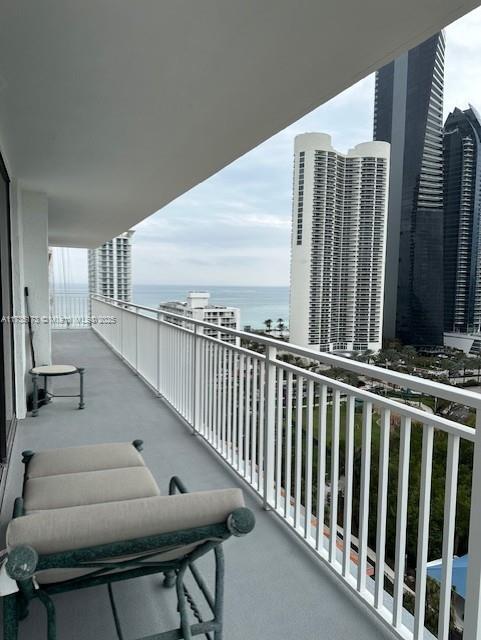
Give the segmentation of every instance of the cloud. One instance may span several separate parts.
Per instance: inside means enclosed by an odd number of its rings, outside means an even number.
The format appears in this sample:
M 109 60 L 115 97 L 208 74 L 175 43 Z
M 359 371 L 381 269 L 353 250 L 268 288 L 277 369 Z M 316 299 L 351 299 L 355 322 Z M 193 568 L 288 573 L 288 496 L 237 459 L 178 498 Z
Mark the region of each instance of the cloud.
M 138 225 L 134 236 L 133 269 L 134 283 L 180 284 L 287 285 L 289 279 L 293 139 L 296 135 L 308 131 L 319 131 L 331 134 L 334 146 L 344 152 L 358 143 L 372 139 L 374 77 L 370 76 L 296 122 Z M 457 106 L 464 108 L 470 102 L 481 109 L 481 84 L 478 77 L 481 64 L 481 9 L 477 9 L 446 29 L 445 114 Z
M 197 282 L 204 284 L 263 285 L 286 285 L 289 281 L 290 242 L 291 228 L 293 138 L 306 130 L 331 132 L 335 146 L 342 151 L 372 137 L 373 76 L 358 83 L 339 96 L 273 137 L 137 226 L 134 247 L 134 280 L 139 283 L 186 284 Z M 172 263 L 165 269 L 166 255 Z
M 469 102 L 481 111 L 481 85 L 480 78 L 481 58 L 481 8 L 478 8 L 449 26 L 446 31 L 445 84 L 444 106 L 445 116 L 456 107 L 467 109 Z

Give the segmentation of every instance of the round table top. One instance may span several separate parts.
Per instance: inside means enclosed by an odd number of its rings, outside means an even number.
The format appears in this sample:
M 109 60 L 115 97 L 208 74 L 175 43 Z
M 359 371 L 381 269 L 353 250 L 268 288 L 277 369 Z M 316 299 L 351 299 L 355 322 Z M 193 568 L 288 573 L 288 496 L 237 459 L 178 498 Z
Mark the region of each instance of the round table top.
M 32 368 L 30 371 L 31 374 L 46 375 L 66 375 L 75 373 L 79 370 L 76 366 L 70 365 L 44 365 Z

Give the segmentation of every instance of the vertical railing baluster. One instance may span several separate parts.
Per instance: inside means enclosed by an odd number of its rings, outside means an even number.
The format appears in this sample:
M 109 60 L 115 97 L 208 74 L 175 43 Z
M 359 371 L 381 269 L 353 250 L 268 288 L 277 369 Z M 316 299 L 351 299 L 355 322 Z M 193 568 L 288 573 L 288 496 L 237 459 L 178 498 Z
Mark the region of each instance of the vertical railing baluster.
M 259 418 L 258 457 L 258 491 L 262 495 L 264 487 L 264 439 L 265 417 L 265 395 L 264 391 L 265 387 L 265 361 L 261 359 L 259 363 L 260 367 L 259 394 Z
M 214 392 L 214 404 L 213 408 L 214 416 L 213 427 L 214 425 L 213 444 L 216 449 L 218 448 L 219 430 L 219 420 L 220 392 L 219 384 L 220 380 L 219 372 L 220 350 L 218 343 L 214 343 L 214 378 L 213 382 Z
M 229 463 L 232 463 L 232 422 L 233 412 L 232 401 L 234 377 L 233 372 L 233 349 L 229 347 L 228 351 L 227 374 L 228 378 L 227 383 L 227 405 L 226 428 L 226 457 Z
M 274 497 L 275 451 L 275 393 L 276 371 L 275 361 L 277 353 L 277 349 L 269 345 L 266 349 L 265 372 L 264 397 L 265 409 L 264 434 L 264 467 L 263 486 L 264 508 L 268 508 L 274 504 Z
M 233 399 L 233 406 L 232 410 L 233 414 L 232 427 L 232 463 L 236 469 L 238 468 L 237 459 L 238 441 L 237 437 L 238 427 L 238 389 L 240 385 L 240 377 L 239 373 L 240 369 L 240 355 L 235 351 L 233 355 L 234 363 L 234 376 Z
M 402 623 L 403 601 L 405 581 L 407 517 L 410 452 L 411 419 L 405 416 L 401 416 L 400 439 L 398 481 L 396 524 L 395 565 L 395 574 L 393 604 L 393 624 L 397 629 Z
M 359 517 L 359 540 L 358 563 L 357 590 L 361 592 L 365 591 L 367 560 L 368 538 L 369 504 L 370 482 L 371 454 L 372 416 L 372 402 L 365 400 L 363 410 L 362 439 L 361 477 Z
M 199 430 L 199 426 L 201 399 L 201 386 L 202 382 L 201 377 L 201 350 L 200 348 L 201 344 L 198 335 L 198 326 L 194 324 L 192 337 L 193 343 L 192 350 L 193 364 L 192 371 L 193 369 L 192 390 L 192 418 L 194 432 Z
M 302 451 L 303 429 L 303 386 L 304 380 L 302 376 L 297 375 L 296 396 L 296 409 L 295 432 L 295 494 L 294 517 L 294 527 L 297 528 L 300 526 L 301 514 L 302 487 Z
M 156 389 L 158 393 L 161 393 L 161 366 L 162 362 L 161 355 L 161 331 L 160 314 L 157 314 L 156 335 L 157 336 L 156 341 L 156 381 Z
M 228 377 L 229 373 L 228 368 L 228 351 L 231 351 L 226 347 L 223 348 L 223 356 L 222 369 L 223 367 L 222 376 L 223 383 L 222 388 L 222 455 L 227 458 L 227 409 L 228 387 L 229 381 Z
M 458 469 L 459 463 L 459 451 L 460 441 L 459 437 L 448 433 L 445 488 L 442 557 L 442 571 L 440 593 L 439 616 L 438 636 L 439 640 L 448 640 L 450 633 L 450 624 L 452 589 L 452 577 L 456 513 Z M 475 515 L 479 519 L 479 512 Z
M 258 362 L 257 358 L 253 358 L 252 367 L 252 421 L 251 444 L 251 469 L 250 482 L 255 484 L 258 488 L 258 474 L 256 470 L 257 458 L 257 442 L 258 420 L 258 397 L 257 399 L 258 391 Z
M 426 603 L 427 562 L 429 537 L 430 511 L 431 488 L 434 429 L 432 425 L 428 424 L 423 425 L 423 435 L 421 461 L 421 473 L 418 526 L 417 563 L 416 569 L 415 602 L 414 638 L 423 638 L 424 634 L 425 607 Z
M 290 371 L 287 373 L 286 392 L 286 440 L 285 463 L 285 489 L 284 512 L 284 516 L 290 518 L 290 511 L 292 491 L 292 415 L 293 405 L 292 401 L 293 393 L 293 375 Z
M 242 457 L 244 442 L 244 398 L 245 380 L 246 376 L 245 371 L 245 357 L 244 353 L 240 353 L 240 367 L 239 390 L 238 405 L 239 409 L 238 414 L 238 429 L 237 452 L 237 471 L 241 469 L 243 464 Z
M 279 368 L 277 372 L 277 406 L 276 429 L 276 462 L 275 485 L 276 489 L 275 494 L 275 503 L 276 509 L 280 510 L 282 486 L 282 454 L 283 420 L 283 392 L 284 372 L 282 368 Z
M 340 429 L 340 392 L 334 389 L 333 394 L 332 421 L 331 454 L 331 484 L 330 517 L 329 561 L 333 564 L 336 560 L 337 541 L 338 499 L 339 473 L 339 451 Z
M 325 487 L 326 465 L 327 424 L 327 386 L 321 383 L 319 390 L 318 438 L 318 472 L 317 483 L 318 487 L 317 504 L 317 514 L 318 522 L 317 531 L 316 548 L 319 552 L 324 549 L 324 525 L 325 503 Z
M 252 417 L 251 404 L 251 390 L 252 368 L 252 358 L 249 356 L 246 357 L 246 379 L 245 402 L 245 418 L 244 441 L 244 460 L 243 475 L 247 480 L 251 473 L 250 466 L 250 452 L 249 448 L 250 444 L 251 424 Z
M 470 515 L 468 555 L 469 559 L 466 587 L 466 604 L 464 620 L 464 629 L 463 640 L 479 640 L 481 636 L 481 555 L 479 551 L 479 546 L 481 538 L 481 422 L 481 402 L 473 405 L 476 412 L 476 427 L 474 447 Z
M 376 608 L 381 608 L 384 604 L 384 587 L 385 557 L 387 514 L 388 480 L 389 468 L 389 448 L 391 415 L 390 410 L 384 408 L 381 415 L 380 432 L 379 466 L 378 489 L 377 520 L 376 543 L 376 570 L 375 593 L 374 603 Z
M 346 427 L 345 450 L 345 477 L 344 500 L 343 527 L 343 549 L 342 572 L 345 577 L 351 574 L 351 539 L 352 517 L 353 487 L 353 468 L 354 446 L 355 403 L 355 396 L 348 395 L 346 398 Z
M 306 410 L 306 428 L 305 467 L 305 528 L 305 538 L 308 540 L 312 538 L 312 484 L 313 466 L 312 462 L 313 454 L 313 415 L 314 393 L 314 384 L 311 379 L 307 383 Z
M 214 346 L 215 346 L 213 342 L 209 341 L 209 405 L 208 416 L 209 414 L 207 433 L 209 442 L 213 443 L 214 415 Z

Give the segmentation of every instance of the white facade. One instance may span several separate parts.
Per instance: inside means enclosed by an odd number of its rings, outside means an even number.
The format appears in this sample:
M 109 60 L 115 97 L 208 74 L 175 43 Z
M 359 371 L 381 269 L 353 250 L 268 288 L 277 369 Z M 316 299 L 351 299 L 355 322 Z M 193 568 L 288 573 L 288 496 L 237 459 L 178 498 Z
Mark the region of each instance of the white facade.
M 185 302 L 177 301 L 166 302 L 159 304 L 159 310 L 173 313 L 204 322 L 206 322 L 238 331 L 240 326 L 240 312 L 239 308 L 216 305 L 209 304 L 210 294 L 207 292 L 189 292 Z M 199 332 L 222 340 L 229 343 L 237 344 L 239 340 L 236 336 L 214 329 L 200 327 Z M 176 324 L 183 324 L 178 319 L 166 317 L 166 319 Z
M 382 325 L 390 144 L 383 142 L 370 142 L 359 144 L 345 155 L 336 151 L 332 146 L 330 136 L 322 133 L 307 133 L 295 137 L 292 249 L 291 260 L 290 341 L 321 351 L 337 351 L 380 350 L 382 343 Z
M 131 253 L 132 237 L 135 232 L 132 229 L 94 249 L 89 249 L 88 254 L 89 278 L 89 294 L 98 294 L 117 299 L 128 301 L 132 301 L 132 285 L 131 266 L 132 260 Z

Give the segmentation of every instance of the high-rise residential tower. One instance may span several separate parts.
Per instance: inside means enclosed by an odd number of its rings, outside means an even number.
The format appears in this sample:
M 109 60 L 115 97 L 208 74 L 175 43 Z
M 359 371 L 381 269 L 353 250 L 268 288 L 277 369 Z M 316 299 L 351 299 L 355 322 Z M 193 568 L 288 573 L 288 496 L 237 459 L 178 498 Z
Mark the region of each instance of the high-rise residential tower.
M 135 230 L 130 230 L 94 249 L 89 250 L 88 255 L 89 279 L 89 294 L 99 294 L 117 299 L 128 301 L 132 301 L 131 254 L 132 237 Z
M 444 315 L 446 332 L 481 331 L 481 253 L 479 228 L 481 215 L 481 120 L 479 115 L 471 105 L 467 110 L 454 109 L 445 122 L 443 143 L 444 149 Z
M 406 344 L 442 344 L 443 327 L 443 171 L 442 134 L 444 59 L 445 41 L 443 33 L 439 33 L 382 68 L 376 74 L 374 121 L 374 140 L 391 142 L 391 170 L 390 174 L 384 317 L 384 335 L 387 339 L 398 338 Z
M 336 151 L 332 146 L 330 136 L 322 133 L 309 133 L 296 136 L 294 158 L 293 227 L 292 236 L 290 318 L 290 340 L 294 343 L 323 351 L 379 350 L 382 343 L 382 325 L 385 249 L 389 164 L 389 144 L 382 142 L 369 142 L 357 145 L 345 155 Z

